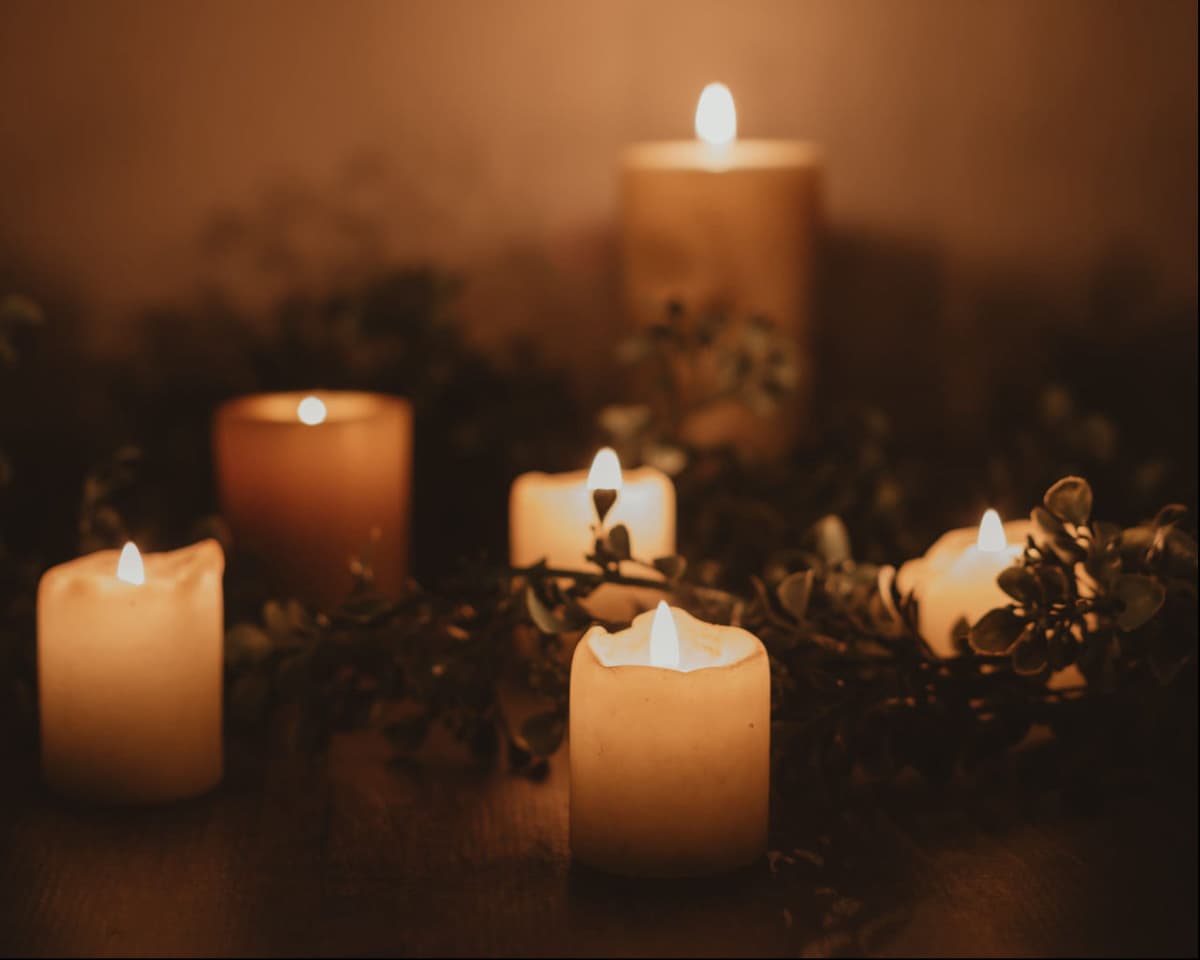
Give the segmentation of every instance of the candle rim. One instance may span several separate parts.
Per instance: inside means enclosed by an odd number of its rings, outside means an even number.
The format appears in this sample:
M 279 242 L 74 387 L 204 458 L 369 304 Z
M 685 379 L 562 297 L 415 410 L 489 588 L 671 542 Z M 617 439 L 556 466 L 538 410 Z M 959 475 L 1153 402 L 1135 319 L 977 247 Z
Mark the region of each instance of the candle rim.
M 731 170 L 778 170 L 796 168 L 816 168 L 822 165 L 823 155 L 820 147 L 813 142 L 801 139 L 740 138 L 716 147 L 696 139 L 684 139 L 644 141 L 628 145 L 622 153 L 623 164 L 626 169 L 685 170 L 700 172 L 721 172 Z
M 655 666 L 649 660 L 650 631 L 657 607 L 640 613 L 626 629 L 611 633 L 601 625 L 593 625 L 580 641 L 580 646 L 585 648 L 599 666 L 612 670 L 654 671 L 659 674 L 676 674 L 682 676 L 716 670 L 736 669 L 767 655 L 760 639 L 744 628 L 729 625 L 713 624 L 700 620 L 681 608 L 669 607 L 676 627 L 680 649 L 679 666 Z M 688 654 L 696 645 L 693 639 L 698 632 L 711 633 L 716 631 L 731 635 L 738 647 L 733 657 L 726 662 L 707 663 L 695 666 L 688 666 Z M 646 661 L 637 663 L 614 663 L 605 651 L 597 648 L 596 641 L 605 638 L 619 639 L 635 631 L 640 635 L 633 640 L 639 643 L 639 653 L 644 649 Z
M 39 596 L 63 590 L 71 590 L 85 584 L 96 586 L 106 590 L 147 591 L 174 591 L 204 577 L 214 575 L 220 580 L 225 566 L 224 550 L 215 538 L 208 538 L 178 549 L 153 553 L 141 552 L 144 574 L 143 583 L 131 583 L 117 577 L 117 567 L 122 548 L 108 548 L 91 552 L 56 565 L 43 572 L 39 582 Z
M 514 489 L 520 484 L 536 481 L 544 484 L 567 487 L 578 484 L 585 488 L 591 467 L 561 472 L 528 471 L 517 476 L 513 482 Z M 655 467 L 648 465 L 635 467 L 622 467 L 623 487 L 623 495 L 627 490 L 631 483 L 661 477 L 670 480 L 667 474 Z
M 304 390 L 253 393 L 240 395 L 224 402 L 217 411 L 217 420 L 261 426 L 265 428 L 294 426 L 314 430 L 333 425 L 369 420 L 389 410 L 411 416 L 411 404 L 406 398 L 396 395 L 366 391 L 310 389 Z M 316 397 L 325 405 L 326 418 L 318 424 L 305 424 L 298 416 L 298 404 L 309 397 Z

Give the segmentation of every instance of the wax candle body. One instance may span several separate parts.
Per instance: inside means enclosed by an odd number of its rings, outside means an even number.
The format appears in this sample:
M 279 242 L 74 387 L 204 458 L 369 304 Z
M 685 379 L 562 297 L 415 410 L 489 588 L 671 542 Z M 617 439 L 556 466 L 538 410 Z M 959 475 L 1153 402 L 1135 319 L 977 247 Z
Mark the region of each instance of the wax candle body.
M 331 605 L 343 599 L 354 583 L 350 567 L 353 558 L 370 558 L 377 590 L 394 597 L 402 591 L 407 576 L 412 448 L 412 420 L 410 404 L 400 398 L 366 393 L 323 391 L 314 395 L 322 401 L 325 415 L 321 422 L 310 424 L 299 420 L 298 406 L 308 395 L 300 393 L 246 396 L 229 402 L 218 411 L 214 426 L 214 448 L 222 509 L 239 546 L 261 557 L 279 589 Z
M 897 587 L 903 595 L 912 592 L 918 603 L 919 629 L 933 651 L 944 658 L 956 654 L 953 637 L 954 628 L 961 619 L 973 625 L 985 612 L 1012 602 L 995 581 L 1000 572 L 1020 557 L 1027 537 L 1032 528 L 1029 520 L 1007 522 L 1003 527 L 1005 544 L 1002 548 L 989 550 L 979 548 L 979 527 L 962 528 L 950 531 L 938 539 L 923 556 L 904 564 L 897 576 Z
M 785 332 L 795 351 L 796 395 L 777 415 L 763 420 L 733 401 L 716 404 L 684 425 L 689 441 L 708 446 L 731 443 L 750 458 L 775 455 L 792 444 L 805 417 L 812 370 L 811 349 L 812 282 L 819 199 L 819 159 L 814 146 L 798 141 L 739 140 L 718 147 L 696 140 L 636 144 L 625 151 L 621 181 L 621 249 L 627 310 L 639 323 L 662 322 L 667 299 L 676 298 L 695 311 L 716 306 L 730 310 L 738 319 L 761 313 Z
M 195 794 L 213 787 L 222 777 L 221 723 L 223 626 L 222 593 L 223 553 L 211 539 L 182 550 L 144 556 L 145 582 L 130 583 L 117 579 L 118 551 L 102 551 L 52 568 L 41 578 L 38 596 L 38 666 L 43 772 L 50 785 L 62 791 L 113 802 L 159 802 Z
M 593 551 L 594 535 L 590 529 L 597 519 L 591 493 L 587 489 L 588 471 L 581 470 L 558 474 L 526 473 L 515 479 L 510 492 L 510 563 L 521 568 L 544 559 L 552 566 L 578 570 L 589 569 L 584 558 Z M 676 506 L 674 485 L 668 476 L 654 468 L 644 467 L 625 471 L 617 500 L 605 519 L 606 529 L 622 523 L 629 530 L 632 549 L 637 558 L 648 560 L 675 553 Z M 631 618 L 635 612 L 653 605 L 662 594 L 650 589 L 605 585 L 588 597 L 587 604 L 596 615 L 615 620 Z M 655 578 L 655 571 L 633 566 L 629 572 L 642 577 Z
M 628 630 L 613 635 L 594 626 L 577 646 L 572 665 L 570 699 L 570 823 L 572 852 L 579 861 L 606 871 L 627 875 L 679 876 L 715 873 L 747 865 L 765 852 L 769 795 L 770 680 L 767 654 L 759 641 L 745 630 L 702 623 L 679 609 L 671 611 L 679 632 L 679 669 L 652 666 L 649 653 L 653 611 L 638 616 Z

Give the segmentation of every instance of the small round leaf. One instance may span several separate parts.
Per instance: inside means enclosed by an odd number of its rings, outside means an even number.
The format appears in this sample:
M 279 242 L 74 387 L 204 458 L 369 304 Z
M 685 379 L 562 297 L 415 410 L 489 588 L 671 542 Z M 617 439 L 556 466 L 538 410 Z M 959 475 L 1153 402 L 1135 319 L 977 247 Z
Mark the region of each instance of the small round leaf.
M 1045 506 L 1056 518 L 1078 526 L 1087 523 L 1091 514 L 1093 503 L 1093 495 L 1089 484 L 1083 478 L 1071 476 L 1057 481 L 1046 493 L 1044 499 Z

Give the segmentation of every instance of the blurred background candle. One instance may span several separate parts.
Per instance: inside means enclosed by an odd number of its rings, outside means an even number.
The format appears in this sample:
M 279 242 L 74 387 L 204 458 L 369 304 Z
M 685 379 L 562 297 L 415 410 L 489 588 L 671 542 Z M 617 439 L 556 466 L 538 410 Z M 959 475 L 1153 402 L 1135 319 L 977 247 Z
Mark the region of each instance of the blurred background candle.
M 626 149 L 621 174 L 621 241 L 626 307 L 638 323 L 660 322 L 668 299 L 679 299 L 692 311 L 725 307 L 740 321 L 759 314 L 776 323 L 793 347 L 798 396 L 775 416 L 762 420 L 734 402 L 715 405 L 687 425 L 688 439 L 700 445 L 732 444 L 751 458 L 779 454 L 794 440 L 805 415 L 811 371 L 811 304 L 818 209 L 819 159 L 813 144 L 791 140 L 738 140 L 736 110 L 730 91 L 713 83 L 702 92 L 695 115 L 696 140 L 638 143 Z
M 603 523 L 605 530 L 622 523 L 629 531 L 633 556 L 648 561 L 675 553 L 676 506 L 674 485 L 667 475 L 649 466 L 622 471 L 615 453 L 608 447 L 598 452 L 591 469 L 555 474 L 532 472 L 516 477 L 510 492 L 510 563 L 515 567 L 525 567 L 545 559 L 550 566 L 578 570 L 588 569 L 585 557 L 593 551 L 597 518 L 592 491 L 599 489 L 615 489 L 617 496 Z M 659 591 L 605 584 L 584 601 L 592 612 L 608 619 L 627 619 L 658 600 Z M 637 566 L 629 568 L 632 575 L 651 578 L 658 576 L 654 570 Z
M 582 863 L 613 873 L 646 876 L 681 876 L 711 874 L 747 865 L 763 854 L 766 847 L 770 773 L 770 680 L 767 653 L 756 637 L 741 629 L 704 623 L 684 612 L 662 604 L 636 618 L 630 628 L 614 635 L 594 626 L 576 648 L 572 664 L 570 698 L 570 824 L 572 853 Z
M 216 414 L 213 441 L 221 506 L 239 547 L 258 556 L 276 586 L 302 598 L 336 605 L 352 588 L 351 559 L 370 559 L 376 587 L 385 595 L 396 596 L 403 590 L 408 568 L 413 423 L 409 402 L 396 397 L 360 392 L 322 391 L 314 394 L 284 393 L 247 396 L 225 403 Z
M 902 595 L 912 592 L 918 602 L 919 626 L 922 635 L 937 655 L 947 657 L 957 654 L 953 640 L 953 631 L 960 619 L 972 625 L 986 612 L 1012 601 L 995 583 L 999 573 L 1021 556 L 1028 535 L 1032 528 L 1031 521 L 1023 520 L 1002 524 L 997 511 L 988 509 L 978 526 L 950 531 L 937 540 L 923 557 L 907 562 L 897 574 L 897 586 Z
M 98 552 L 52 568 L 41 577 L 38 595 L 38 669 L 43 773 L 55 789 L 104 801 L 153 803 L 193 795 L 213 787 L 222 777 L 223 552 L 215 540 L 207 540 L 178 551 L 140 556 L 135 546 Z

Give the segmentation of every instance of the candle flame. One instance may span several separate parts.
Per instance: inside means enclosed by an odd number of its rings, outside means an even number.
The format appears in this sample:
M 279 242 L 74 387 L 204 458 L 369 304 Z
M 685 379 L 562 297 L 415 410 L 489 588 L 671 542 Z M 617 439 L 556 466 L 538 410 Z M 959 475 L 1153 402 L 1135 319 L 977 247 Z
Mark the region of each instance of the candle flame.
M 297 409 L 297 415 L 300 421 L 307 425 L 319 425 L 325 421 L 327 414 L 326 406 L 321 399 L 312 395 L 303 398 L 299 403 Z
M 669 669 L 679 669 L 680 651 L 676 624 L 669 608 L 665 601 L 660 601 L 651 625 L 649 654 L 651 666 Z
M 986 552 L 1001 552 L 1007 549 L 1006 535 L 998 512 L 993 509 L 988 509 L 981 520 L 977 542 L 978 550 Z
M 136 585 L 144 584 L 145 578 L 143 560 L 134 542 L 127 542 L 122 549 L 117 566 L 117 578 L 124 582 Z
M 698 102 L 695 115 L 695 132 L 698 138 L 714 147 L 727 145 L 736 138 L 737 130 L 736 108 L 729 88 L 721 83 L 710 83 L 703 89 Z
M 604 447 L 598 451 L 595 456 L 588 475 L 586 486 L 589 493 L 598 490 L 610 490 L 619 491 L 623 485 L 623 478 L 619 460 L 615 451 L 609 447 Z

